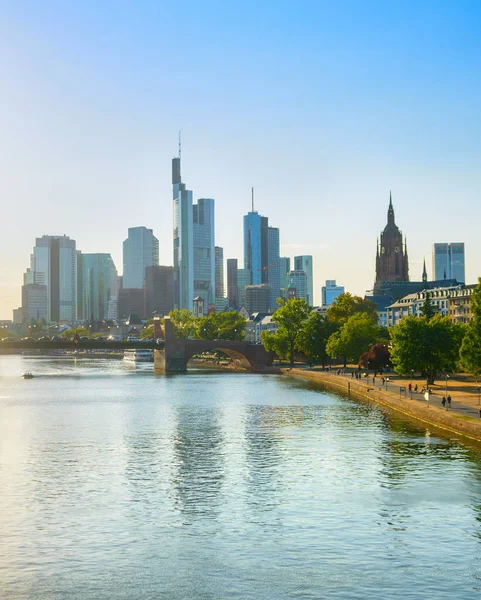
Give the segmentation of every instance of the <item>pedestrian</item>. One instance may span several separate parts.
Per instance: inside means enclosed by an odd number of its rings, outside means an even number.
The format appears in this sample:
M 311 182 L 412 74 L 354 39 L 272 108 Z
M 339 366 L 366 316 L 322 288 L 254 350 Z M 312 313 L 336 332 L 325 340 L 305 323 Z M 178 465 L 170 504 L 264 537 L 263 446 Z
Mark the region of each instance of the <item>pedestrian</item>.
M 351 377 L 354 378 L 354 371 L 351 371 Z
M 481 407 L 479 410 L 479 415 L 481 419 Z
M 444 395 L 441 402 L 443 407 L 444 408 L 446 404 L 446 399 Z
M 448 393 L 447 399 L 448 409 L 450 409 L 451 405 L 451 397 Z
M 416 394 L 418 391 L 418 384 L 415 384 L 414 391 Z
M 412 389 L 412 385 L 410 382 L 408 385 L 408 390 L 410 393 Z

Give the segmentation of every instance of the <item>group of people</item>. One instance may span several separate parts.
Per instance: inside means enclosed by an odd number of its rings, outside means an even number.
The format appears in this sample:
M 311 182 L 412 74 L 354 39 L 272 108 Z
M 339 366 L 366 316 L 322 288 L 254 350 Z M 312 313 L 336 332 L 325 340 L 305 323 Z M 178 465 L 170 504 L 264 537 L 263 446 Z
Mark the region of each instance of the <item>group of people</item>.
M 451 406 L 451 397 L 448 393 L 447 397 L 445 396 L 444 395 L 441 402 L 443 407 L 446 407 L 446 410 L 449 410 Z

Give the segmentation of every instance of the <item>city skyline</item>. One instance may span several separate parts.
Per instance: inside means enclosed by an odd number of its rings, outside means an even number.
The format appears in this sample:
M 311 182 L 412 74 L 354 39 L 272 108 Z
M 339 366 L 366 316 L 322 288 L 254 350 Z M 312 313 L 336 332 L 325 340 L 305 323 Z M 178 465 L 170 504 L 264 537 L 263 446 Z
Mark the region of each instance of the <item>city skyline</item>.
M 21 301 L 22 278 L 35 237 L 46 234 L 70 236 L 84 253 L 110 253 L 118 268 L 122 263 L 122 237 L 129 227 L 146 226 L 159 238 L 160 264 L 172 265 L 172 216 L 169 160 L 175 152 L 177 130 L 183 129 L 183 166 L 197 197 L 216 198 L 216 244 L 224 248 L 224 258 L 243 257 L 240 218 L 249 210 L 251 186 L 256 188 L 256 209 L 271 218 L 282 234 L 281 256 L 313 255 L 315 304 L 320 304 L 320 282 L 336 278 L 351 292 L 361 295 L 372 285 L 375 264 L 371 246 L 384 222 L 386 195 L 390 189 L 408 246 L 411 278 L 420 281 L 424 258 L 430 271 L 431 244 L 451 240 L 466 243 L 466 283 L 476 281 L 480 271 L 481 243 L 473 225 L 481 218 L 479 200 L 481 143 L 478 98 L 481 86 L 478 65 L 480 56 L 479 9 L 462 2 L 452 6 L 365 6 L 353 2 L 341 7 L 306 2 L 302 11 L 267 3 L 262 6 L 247 3 L 240 20 L 232 17 L 232 7 L 155 7 L 142 2 L 134 9 L 117 7 L 115 33 L 106 40 L 102 27 L 90 28 L 93 7 L 58 7 L 54 15 L 31 3 L 28 13 L 18 5 L 7 6 L 1 28 L 7 60 L 0 74 L 3 95 L 0 190 L 9 224 L 0 241 L 0 317 L 8 320 Z M 190 36 L 174 55 L 166 54 L 176 43 L 174 34 L 179 18 Z M 100 24 L 111 24 L 109 8 L 94 11 Z M 211 37 L 224 48 L 221 54 L 208 41 Z M 309 84 L 310 93 L 299 97 L 298 90 Z M 195 82 L 198 94 L 186 94 Z M 274 19 L 276 27 L 265 30 Z

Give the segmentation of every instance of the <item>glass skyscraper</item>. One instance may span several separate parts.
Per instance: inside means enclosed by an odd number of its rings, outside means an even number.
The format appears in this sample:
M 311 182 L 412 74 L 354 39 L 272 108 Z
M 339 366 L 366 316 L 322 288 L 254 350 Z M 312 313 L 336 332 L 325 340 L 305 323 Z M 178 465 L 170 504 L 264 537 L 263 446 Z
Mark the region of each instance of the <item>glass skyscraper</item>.
M 281 280 L 280 261 L 280 250 L 279 229 L 274 227 L 268 227 L 268 249 L 267 264 L 265 268 L 267 272 L 267 281 L 270 287 L 270 308 L 273 313 L 278 307 L 276 300 L 280 297 Z
M 215 305 L 215 244 L 214 221 L 214 200 L 203 198 L 197 201 L 197 204 L 193 204 L 193 243 L 194 247 L 193 251 L 194 265 L 194 297 L 202 297 L 204 301 L 204 306 L 206 310 L 209 305 Z
M 174 302 L 174 308 L 193 310 L 194 287 L 193 250 L 193 218 L 192 191 L 186 189 L 185 184 L 181 182 L 180 157 L 176 157 L 172 161 L 173 207 L 173 256 L 174 276 L 173 280 Z
M 336 280 L 326 280 L 325 285 L 326 286 L 322 286 L 321 292 L 322 300 L 322 306 L 331 306 L 334 300 L 341 294 L 345 291 L 343 286 L 336 286 Z
M 116 269 L 110 254 L 106 253 L 84 254 L 78 252 L 78 288 L 82 291 L 78 295 L 77 319 L 82 320 L 92 319 L 97 320 L 103 320 L 108 318 L 109 301 L 113 297 L 117 297 L 117 281 L 118 277 Z
M 159 265 L 159 244 L 151 229 L 142 226 L 128 229 L 128 237 L 123 244 L 123 289 L 142 289 L 144 285 L 146 266 Z
M 454 279 L 461 283 L 465 283 L 465 254 L 464 243 L 433 243 L 432 260 L 432 267 L 433 279 L 436 281 L 447 279 Z
M 306 302 L 312 307 L 314 303 L 313 298 L 313 260 L 311 255 L 303 255 L 294 257 L 294 271 L 304 271 L 306 274 Z

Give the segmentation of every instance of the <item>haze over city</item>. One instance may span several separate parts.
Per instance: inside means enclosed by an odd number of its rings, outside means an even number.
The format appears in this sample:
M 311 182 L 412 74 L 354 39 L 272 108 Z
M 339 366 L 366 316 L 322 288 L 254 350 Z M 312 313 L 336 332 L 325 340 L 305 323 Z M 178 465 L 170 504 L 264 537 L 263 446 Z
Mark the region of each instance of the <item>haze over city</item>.
M 420 280 L 424 256 L 430 270 L 432 242 L 464 242 L 466 246 L 466 282 L 475 282 L 480 273 L 481 239 L 475 227 L 481 217 L 480 188 L 481 131 L 479 112 L 480 86 L 480 7 L 474 3 L 442 4 L 432 2 L 393 4 L 347 2 L 338 7 L 325 2 L 243 4 L 238 8 L 221 2 L 161 4 L 147 2 L 68 5 L 58 2 L 20 2 L 4 7 L 0 27 L 5 61 L 0 65 L 2 108 L 0 115 L 0 191 L 4 216 L 0 248 L 0 318 L 9 319 L 20 302 L 20 286 L 36 238 L 44 234 L 68 234 L 83 252 L 110 252 L 120 273 L 123 243 L 129 227 L 145 225 L 159 238 L 160 264 L 172 265 L 172 216 L 171 157 L 177 154 L 178 129 L 182 130 L 182 177 L 195 196 L 215 198 L 216 244 L 224 248 L 224 258 L 243 257 L 242 217 L 251 207 L 250 187 L 255 187 L 256 209 L 280 230 L 281 255 L 310 254 L 314 260 L 314 303 L 320 303 L 320 288 L 326 279 L 335 279 L 349 291 L 361 295 L 373 285 L 377 236 L 385 224 L 390 189 L 396 213 L 396 222 L 407 237 L 411 279 Z

